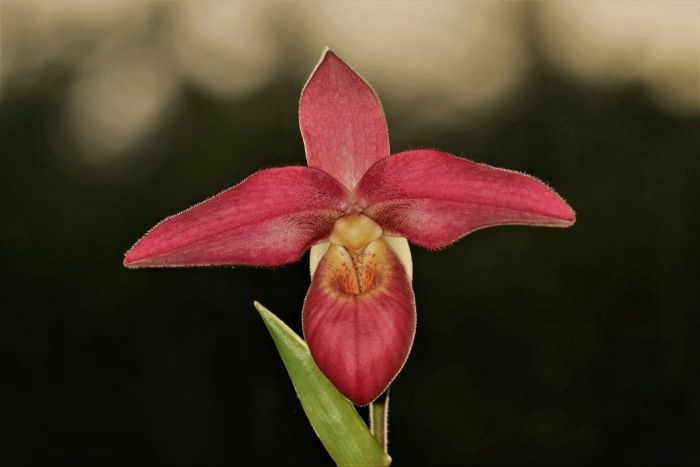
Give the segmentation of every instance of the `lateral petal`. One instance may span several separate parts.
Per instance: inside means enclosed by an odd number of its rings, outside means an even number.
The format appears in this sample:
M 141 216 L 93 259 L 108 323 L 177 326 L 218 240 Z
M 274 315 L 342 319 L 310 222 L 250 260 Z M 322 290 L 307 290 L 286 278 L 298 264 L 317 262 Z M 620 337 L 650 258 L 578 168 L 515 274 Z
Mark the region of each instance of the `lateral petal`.
M 126 254 L 124 265 L 130 267 L 225 265 L 236 264 L 271 266 L 294 262 L 314 243 L 327 237 L 345 200 L 345 190 L 335 179 L 320 170 L 304 167 L 281 167 L 259 171 L 238 184 L 178 214 L 163 220 L 139 240 Z
M 322 170 L 333 176 L 349 189 L 354 188 L 366 170 L 379 160 L 389 155 L 389 145 L 388 132 L 383 109 L 374 91 L 364 80 L 330 50 L 326 50 L 319 63 L 307 82 L 302 92 L 299 107 L 300 128 L 304 142 L 308 165 Z
M 575 213 L 558 194 L 542 182 L 528 175 L 477 163 L 448 154 L 431 150 L 413 150 L 396 154 L 377 163 L 366 173 L 357 188 L 357 198 L 365 208 L 364 214 L 376 221 L 387 232 L 406 237 L 413 243 L 429 248 L 442 248 L 475 230 L 492 226 L 510 224 L 567 227 L 575 222 Z
M 416 312 L 413 292 L 402 264 L 386 243 L 380 239 L 369 244 L 360 258 L 351 256 L 345 248 L 332 244 L 319 264 L 306 297 L 302 315 L 304 336 L 316 364 L 336 387 L 355 404 L 367 405 L 385 391 L 404 365 L 413 342 L 416 324 Z

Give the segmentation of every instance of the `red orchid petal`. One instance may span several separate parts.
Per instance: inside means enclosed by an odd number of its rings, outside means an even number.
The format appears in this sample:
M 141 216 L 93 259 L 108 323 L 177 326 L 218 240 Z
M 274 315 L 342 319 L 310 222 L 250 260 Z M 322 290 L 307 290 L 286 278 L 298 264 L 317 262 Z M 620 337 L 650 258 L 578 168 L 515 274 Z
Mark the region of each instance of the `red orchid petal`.
M 345 198 L 345 190 L 337 181 L 322 171 L 305 167 L 282 167 L 259 171 L 239 184 L 159 223 L 135 244 L 126 254 L 124 265 L 131 267 L 158 266 L 187 266 L 241 264 L 267 266 L 280 265 L 296 261 L 311 245 L 327 236 L 339 214 L 339 207 Z
M 365 405 L 377 398 L 388 386 L 398 373 L 407 359 L 415 335 L 416 313 L 413 292 L 402 264 L 382 239 L 369 244 L 360 256 L 353 259 L 345 248 L 333 244 L 319 264 L 306 297 L 303 310 L 303 324 L 304 336 L 316 364 L 342 394 L 356 404 Z
M 367 83 L 331 51 L 327 50 L 303 89 L 299 107 L 299 117 L 302 136 L 304 141 L 308 165 L 325 171 L 351 189 L 358 183 L 365 171 L 377 161 L 389 155 L 388 131 L 382 107 L 375 93 Z
M 497 225 L 520 224 L 567 227 L 575 222 L 575 214 L 561 197 L 539 180 L 524 174 L 480 164 L 437 151 L 427 150 L 413 150 L 400 153 L 378 162 L 365 175 L 358 186 L 357 193 L 359 202 L 367 207 L 364 213 L 382 226 L 385 231 L 405 237 L 413 243 L 430 248 L 440 248 L 448 245 L 474 230 Z

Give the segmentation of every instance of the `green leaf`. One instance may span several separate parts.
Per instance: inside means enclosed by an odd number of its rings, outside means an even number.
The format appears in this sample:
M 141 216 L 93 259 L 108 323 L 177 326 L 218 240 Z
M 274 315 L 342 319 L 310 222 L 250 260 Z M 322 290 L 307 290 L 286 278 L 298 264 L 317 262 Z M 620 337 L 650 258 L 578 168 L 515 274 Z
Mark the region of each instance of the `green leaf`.
M 381 448 L 352 404 L 332 384 L 320 371 L 313 360 L 306 344 L 296 333 L 277 317 L 258 302 L 253 302 L 270 333 L 281 356 L 303 408 L 313 428 L 331 457 L 337 465 L 361 465 L 388 466 L 392 459 Z

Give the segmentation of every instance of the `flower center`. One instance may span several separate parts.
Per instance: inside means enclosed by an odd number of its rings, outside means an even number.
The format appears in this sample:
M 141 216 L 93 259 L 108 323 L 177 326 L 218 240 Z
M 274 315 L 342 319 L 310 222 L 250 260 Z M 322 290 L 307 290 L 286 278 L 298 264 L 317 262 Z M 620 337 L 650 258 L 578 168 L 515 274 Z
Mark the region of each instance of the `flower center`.
M 369 217 L 361 214 L 352 213 L 339 218 L 335 223 L 328 240 L 333 244 L 344 247 L 354 255 L 361 254 L 367 245 L 381 237 L 383 232 L 381 227 Z
M 335 265 L 335 287 L 346 294 L 356 295 L 370 290 L 374 287 L 377 266 L 376 243 L 382 236 L 383 231 L 380 226 L 367 216 L 355 213 L 344 216 L 337 220 L 329 237 L 331 245 L 326 254 Z M 375 244 L 373 248 L 368 247 Z

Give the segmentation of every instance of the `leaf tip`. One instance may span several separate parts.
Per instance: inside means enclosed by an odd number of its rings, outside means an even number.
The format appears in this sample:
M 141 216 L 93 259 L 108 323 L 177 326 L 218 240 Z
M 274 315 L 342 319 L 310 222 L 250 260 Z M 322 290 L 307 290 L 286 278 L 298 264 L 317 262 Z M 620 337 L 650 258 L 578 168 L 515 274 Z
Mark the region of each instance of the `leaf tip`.
M 253 303 L 254 306 L 257 311 L 261 314 L 266 313 L 270 313 L 261 303 L 256 300 L 254 300 Z

